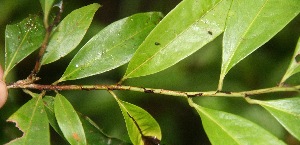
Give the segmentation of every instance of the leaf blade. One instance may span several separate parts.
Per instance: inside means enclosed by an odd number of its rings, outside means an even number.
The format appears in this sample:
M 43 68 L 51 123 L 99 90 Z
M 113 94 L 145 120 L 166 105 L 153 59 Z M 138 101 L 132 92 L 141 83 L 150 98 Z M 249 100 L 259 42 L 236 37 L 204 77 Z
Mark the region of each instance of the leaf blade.
M 300 10 L 300 6 L 299 1 L 295 0 L 282 1 L 278 0 L 270 0 L 250 1 L 243 0 L 241 1 L 233 1 L 229 16 L 226 22 L 226 29 L 224 33 L 223 42 L 223 47 L 222 64 L 219 85 L 219 90 L 221 90 L 223 84 L 223 80 L 228 71 L 239 62 L 249 55 L 259 47 L 265 43 L 269 40 L 285 26 L 295 17 L 299 14 Z
M 55 0 L 39 0 L 43 10 L 44 14 L 44 20 L 46 20 L 47 22 L 49 14 L 51 10 L 53 4 Z
M 264 129 L 252 122 L 236 115 L 224 112 L 206 108 L 200 106 L 196 104 L 189 102 L 197 111 L 200 116 L 205 130 L 212 144 L 219 144 L 230 145 L 237 144 L 235 145 L 246 144 L 259 144 L 263 145 L 270 144 L 270 145 L 277 144 L 285 144 L 273 135 Z
M 43 57 L 42 61 L 42 65 L 51 63 L 63 57 L 72 51 L 80 42 L 84 36 L 91 23 L 93 16 L 100 6 L 100 5 L 95 3 L 78 9 L 73 11 L 62 20 L 52 34 L 47 47 L 47 51 Z
M 29 17 L 16 24 L 6 26 L 5 35 L 5 67 L 4 78 L 5 78 L 10 70 L 17 64 L 40 47 L 41 43 L 42 43 L 45 32 L 42 21 L 38 16 L 30 15 Z
M 299 140 L 300 140 L 300 115 L 300 97 L 296 97 L 294 98 L 281 99 L 277 100 L 265 101 L 254 100 L 254 102 L 262 106 L 278 120 L 280 124 L 282 124 L 284 128 L 286 128 L 288 132 L 289 132 L 295 137 Z
M 120 107 L 125 120 L 126 125 L 130 139 L 134 145 L 143 145 L 150 142 L 159 144 L 160 141 L 162 137 L 159 125 L 153 117 L 147 112 L 141 108 L 132 104 L 117 99 L 118 103 Z
M 186 0 L 183 1 L 166 16 L 149 35 L 137 50 L 132 59 L 123 78 L 123 80 L 134 77 L 149 75 L 163 70 L 175 64 L 186 57 L 190 55 L 215 38 L 222 33 L 225 25 L 226 16 L 231 2 L 230 0 L 215 0 L 217 1 L 206 0 L 202 1 Z
M 300 52 L 300 37 L 299 37 L 294 53 L 288 68 L 280 83 L 282 84 L 283 83 L 290 77 L 295 74 L 300 72 L 300 64 L 299 60 Z
M 69 143 L 73 145 L 78 144 L 86 144 L 86 139 L 83 127 L 82 128 L 82 124 L 76 112 L 69 101 L 63 96 L 61 94 L 57 94 L 55 98 L 54 107 L 55 116 L 57 120 L 59 126 L 65 137 Z
M 125 18 L 113 23 L 102 30 L 97 34 L 88 42 L 81 49 L 75 56 L 70 63 L 62 77 L 59 81 L 72 80 L 82 78 L 101 73 L 115 68 L 128 62 L 131 58 L 136 49 L 141 43 L 147 35 L 154 27 L 161 18 L 161 14 L 156 12 L 150 12 L 146 13 L 138 14 Z
M 17 125 L 19 129 L 23 131 L 23 136 L 8 143 L 10 145 L 17 144 L 15 145 L 24 144 L 41 144 L 50 145 L 50 135 L 49 126 L 46 114 L 44 110 L 44 108 L 41 97 L 37 96 L 38 97 L 33 98 L 25 104 L 16 112 L 10 117 L 9 117 L 8 121 L 12 122 L 16 122 Z

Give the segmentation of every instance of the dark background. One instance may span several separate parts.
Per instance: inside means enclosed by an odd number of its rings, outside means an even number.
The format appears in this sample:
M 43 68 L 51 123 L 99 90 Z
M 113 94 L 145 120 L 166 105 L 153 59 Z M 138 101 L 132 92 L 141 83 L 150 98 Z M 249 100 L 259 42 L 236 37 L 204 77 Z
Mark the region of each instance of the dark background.
M 240 91 L 257 89 L 276 86 L 285 72 L 287 68 L 300 33 L 300 15 L 268 42 L 233 68 L 228 74 L 225 79 L 224 86 L 224 90 L 229 91 Z M 159 88 L 183 91 L 213 91 L 217 89 L 221 63 L 222 47 L 222 35 L 189 57 L 175 65 L 161 72 L 148 76 L 130 79 L 124 82 L 124 85 L 140 86 L 144 87 Z M 142 93 L 122 91 L 116 91 L 119 97 L 123 100 L 132 103 L 141 107 L 148 111 L 159 123 L 162 131 L 163 136 L 162 143 L 168 145 L 188 145 L 210 144 L 208 139 L 202 127 L 201 120 L 194 109 L 189 107 L 186 100 L 177 97 L 161 95 L 151 95 Z M 39 75 L 42 79 L 40 83 L 47 84 L 51 83 L 60 78 L 71 59 L 81 47 L 86 42 L 103 28 L 113 22 L 136 13 L 152 11 L 159 11 L 166 14 L 176 6 L 180 1 L 176 0 L 97 0 L 78 1 L 66 0 L 64 2 L 65 9 L 62 17 L 64 17 L 73 10 L 92 3 L 98 3 L 102 5 L 95 15 L 93 22 L 84 39 L 78 48 L 62 59 L 51 64 L 43 66 Z M 106 91 L 63 91 L 62 94 L 68 98 L 76 110 L 92 118 L 108 135 L 129 141 L 123 117 L 119 108 L 113 97 L 109 95 Z M 281 139 L 286 141 L 290 144 L 295 143 L 281 126 L 277 123 L 275 119 L 259 106 L 248 104 L 242 99 L 204 97 L 195 99 L 197 103 L 207 107 L 222 110 L 240 115 L 259 124 Z M 6 25 L 16 23 L 27 17 L 30 14 L 43 14 L 40 6 L 39 1 L 25 0 L 0 0 L 0 64 L 4 65 L 4 53 L 5 43 L 4 34 Z M 13 123 L 6 123 L 5 120 L 14 112 L 31 98 L 20 90 L 9 90 L 9 98 L 7 103 L 0 111 L 0 144 L 6 143 L 11 140 L 23 134 L 15 127 Z M 114 84 L 121 79 L 126 69 L 126 65 L 116 69 L 102 74 L 87 78 L 74 81 L 69 81 L 64 84 Z M 17 80 L 26 78 L 34 66 L 36 52 L 23 61 L 13 69 L 8 78 L 7 82 L 13 82 Z M 265 94 L 256 97 L 263 99 L 279 98 L 293 96 L 293 93 L 277 93 L 275 94 Z M 52 144 L 68 144 L 52 131 L 51 138 Z M 295 75 L 287 81 L 290 85 L 300 83 L 299 75 Z

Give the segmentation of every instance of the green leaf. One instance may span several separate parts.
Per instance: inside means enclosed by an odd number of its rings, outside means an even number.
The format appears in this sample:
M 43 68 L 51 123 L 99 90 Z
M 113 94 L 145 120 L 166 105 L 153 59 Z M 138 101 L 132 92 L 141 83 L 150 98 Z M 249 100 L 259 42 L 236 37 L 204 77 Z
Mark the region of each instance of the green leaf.
M 228 71 L 240 61 L 250 54 L 273 37 L 277 33 L 282 29 L 295 17 L 299 14 L 300 10 L 300 0 L 261 0 L 257 1 L 241 0 L 234 0 L 231 7 L 226 23 L 226 28 L 224 33 L 223 42 L 223 55 L 221 73 L 220 77 L 219 90 L 221 90 L 223 84 L 223 80 Z
M 300 97 L 294 97 L 296 98 L 291 98 L 275 100 L 267 101 L 251 100 L 251 102 L 257 103 L 263 107 L 273 115 L 279 122 L 281 124 L 295 137 L 299 140 L 300 140 Z
M 89 5 L 73 11 L 63 19 L 54 31 L 52 32 L 50 40 L 47 49 L 47 51 L 44 56 L 42 60 L 42 64 L 47 64 L 55 61 L 61 58 L 66 55 L 74 49 L 76 48 L 76 47 L 80 42 L 84 36 L 91 23 L 93 16 L 100 6 L 100 5 L 95 3 L 90 5 Z
M 224 31 L 226 17 L 230 6 L 231 0 L 203 0 L 199 1 L 191 0 L 184 0 L 165 17 L 153 30 L 137 50 L 130 62 L 123 80 L 129 78 L 143 76 L 155 73 L 163 70 L 175 64 L 186 57 L 190 55 L 214 39 Z
M 130 60 L 133 54 L 145 38 L 160 20 L 162 17 L 161 13 L 153 12 L 148 13 L 136 14 L 132 16 L 125 18 L 113 23 L 102 30 L 84 45 L 78 53 L 73 59 L 70 63 L 62 77 L 59 81 L 72 80 L 82 78 L 97 74 L 113 69 L 126 63 Z
M 281 81 L 281 83 L 285 83 L 283 82 L 286 81 L 288 78 L 297 73 L 300 72 L 300 38 L 299 36 L 298 42 L 293 55 L 292 59 L 288 68 L 286 72 Z
M 131 140 L 134 145 L 155 144 L 159 144 L 162 137 L 161 132 L 159 125 L 153 117 L 147 112 L 141 108 L 132 104 L 122 101 L 117 99 L 119 105 L 122 111 L 123 116 L 124 116 L 129 136 Z
M 87 144 L 92 145 L 109 145 L 107 144 L 116 145 L 127 145 L 129 144 L 118 139 L 111 137 L 110 137 L 103 132 L 91 119 L 87 117 L 80 114 L 79 115 L 80 119 L 82 123 L 84 129 L 86 133 Z
M 25 58 L 34 51 L 39 48 L 43 40 L 43 37 L 45 33 L 41 19 L 37 16 L 31 15 L 29 17 L 20 22 L 16 24 L 11 25 L 7 25 L 5 32 L 5 67 L 4 78 L 5 78 L 10 70 L 17 64 L 22 60 Z
M 52 7 L 55 0 L 40 0 L 41 5 L 44 13 L 44 20 L 48 21 L 48 17 Z
M 83 127 L 82 128 L 82 124 L 76 112 L 71 104 L 65 97 L 60 94 L 57 94 L 55 98 L 54 109 L 55 115 L 59 126 L 65 137 L 71 145 L 79 144 L 81 145 L 85 145 L 86 143 L 86 139 Z
M 43 101 L 46 113 L 47 113 L 48 120 L 53 129 L 61 136 L 63 137 L 64 136 L 61 130 L 60 129 L 55 116 L 54 109 L 54 98 L 51 96 L 45 96 L 43 99 Z
M 193 103 L 189 103 L 196 109 L 200 116 L 206 133 L 207 133 L 208 137 L 212 144 L 232 145 L 254 144 L 257 145 L 274 145 L 285 144 L 273 135 L 264 129 L 252 122 L 236 115 L 224 112 L 211 109 L 205 108 Z
M 8 145 L 18 145 L 22 144 L 25 145 L 29 144 L 34 145 L 50 145 L 50 135 L 49 126 L 46 113 L 45 114 L 44 106 L 42 100 L 42 98 L 38 96 L 38 97 L 33 98 L 25 104 L 16 112 L 11 116 L 9 117 L 8 121 L 13 122 L 15 122 L 18 128 L 23 132 L 23 136 L 8 143 Z

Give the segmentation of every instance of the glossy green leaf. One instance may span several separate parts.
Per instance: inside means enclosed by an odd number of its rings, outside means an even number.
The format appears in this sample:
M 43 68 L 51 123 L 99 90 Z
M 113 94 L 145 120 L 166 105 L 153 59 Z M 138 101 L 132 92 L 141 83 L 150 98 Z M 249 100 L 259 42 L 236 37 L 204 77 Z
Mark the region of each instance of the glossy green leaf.
M 203 0 L 199 1 L 191 0 L 184 0 L 165 17 L 149 35 L 137 50 L 129 64 L 125 75 L 123 79 L 148 75 L 161 71 L 175 64 L 186 57 L 190 55 L 214 39 L 223 32 L 224 27 L 227 14 L 230 6 L 231 0 Z
M 44 14 L 44 20 L 48 20 L 48 17 L 52 7 L 55 0 L 39 0 L 41 4 Z
M 283 82 L 286 81 L 288 78 L 297 73 L 300 72 L 300 38 L 299 36 L 298 42 L 293 55 L 292 59 L 288 68 L 286 72 L 281 81 L 281 83 L 285 83 Z
M 46 113 L 47 113 L 48 120 L 53 129 L 60 135 L 63 137 L 64 136 L 61 130 L 60 129 L 55 116 L 54 109 L 54 97 L 50 96 L 45 96 L 43 99 L 43 101 Z
M 9 117 L 8 121 L 13 122 L 15 122 L 18 128 L 23 132 L 23 136 L 8 143 L 7 145 L 21 145 L 19 144 L 28 145 L 50 145 L 50 135 L 49 126 L 46 113 L 44 109 L 44 106 L 41 97 L 37 97 L 33 98 L 25 104 L 16 112 L 11 116 Z
M 194 108 L 196 109 L 200 116 L 206 133 L 208 137 L 212 144 L 218 145 L 222 144 L 223 145 L 242 145 L 246 144 L 265 145 L 282 145 L 286 144 L 264 129 L 252 122 L 243 118 L 233 114 L 215 110 L 202 107 L 196 104 L 191 103 Z
M 252 100 L 252 102 L 259 104 L 272 114 L 291 134 L 299 140 L 300 140 L 300 97 L 294 97 L 296 98 L 291 98 L 275 100 L 267 101 Z
M 85 145 L 86 143 L 86 139 L 83 127 L 78 115 L 77 114 L 70 102 L 63 96 L 61 94 L 57 94 L 55 98 L 54 109 L 55 115 L 59 126 L 64 135 L 64 136 L 71 145 L 79 144 L 81 145 Z
M 161 132 L 159 125 L 153 117 L 147 112 L 141 108 L 132 104 L 119 100 L 117 100 L 120 107 L 122 111 L 122 113 L 125 119 L 126 125 L 130 139 L 134 145 L 155 144 L 159 144 L 162 137 Z
M 44 56 L 42 60 L 42 64 L 47 64 L 55 61 L 61 58 L 66 55 L 74 49 L 75 49 L 82 39 L 87 31 L 90 25 L 94 15 L 100 6 L 100 5 L 95 3 L 81 8 L 73 11 L 62 20 L 52 33 L 47 49 L 47 51 Z
M 43 39 L 45 32 L 42 21 L 38 16 L 30 15 L 30 16 L 19 23 L 11 25 L 7 25 L 5 32 L 5 67 L 4 78 L 5 78 L 10 70 L 17 64 L 22 60 L 25 58 L 34 51 L 39 48 L 43 40 Z
M 300 10 L 300 0 L 257 0 L 253 1 L 245 0 L 234 0 L 231 7 L 226 23 L 226 28 L 224 33 L 223 42 L 223 55 L 221 73 L 219 86 L 219 90 L 221 90 L 223 84 L 223 80 L 228 71 L 240 61 L 250 54 L 273 37 L 277 33 L 282 29 L 295 17 L 299 14 Z
M 68 80 L 72 80 L 86 77 L 104 72 L 113 69 L 126 63 L 130 60 L 133 54 L 145 38 L 160 20 L 162 17 L 161 13 L 155 12 L 136 14 L 113 23 L 102 30 L 96 35 L 85 45 L 81 49 L 78 53 L 73 59 L 70 63 L 62 77 L 60 81 Z
M 86 133 L 87 144 L 92 145 L 110 145 L 108 144 L 115 145 L 129 145 L 129 144 L 118 139 L 111 137 L 110 137 L 104 133 L 103 132 L 91 119 L 85 116 L 79 114 L 80 119 L 82 123 L 84 129 Z

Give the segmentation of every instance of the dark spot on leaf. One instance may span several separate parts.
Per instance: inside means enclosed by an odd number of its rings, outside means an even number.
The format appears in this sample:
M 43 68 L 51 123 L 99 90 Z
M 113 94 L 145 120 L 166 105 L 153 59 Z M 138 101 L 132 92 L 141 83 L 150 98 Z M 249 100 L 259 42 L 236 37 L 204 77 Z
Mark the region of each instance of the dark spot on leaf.
M 159 42 L 155 42 L 155 45 L 160 45 L 160 43 Z
M 142 136 L 142 139 L 144 143 L 144 145 L 159 145 L 160 144 L 160 140 L 155 137 L 151 136 Z
M 299 64 L 300 64 L 300 54 L 297 54 L 295 57 L 295 61 Z
M 210 35 L 214 34 L 210 31 L 208 31 L 208 34 Z

